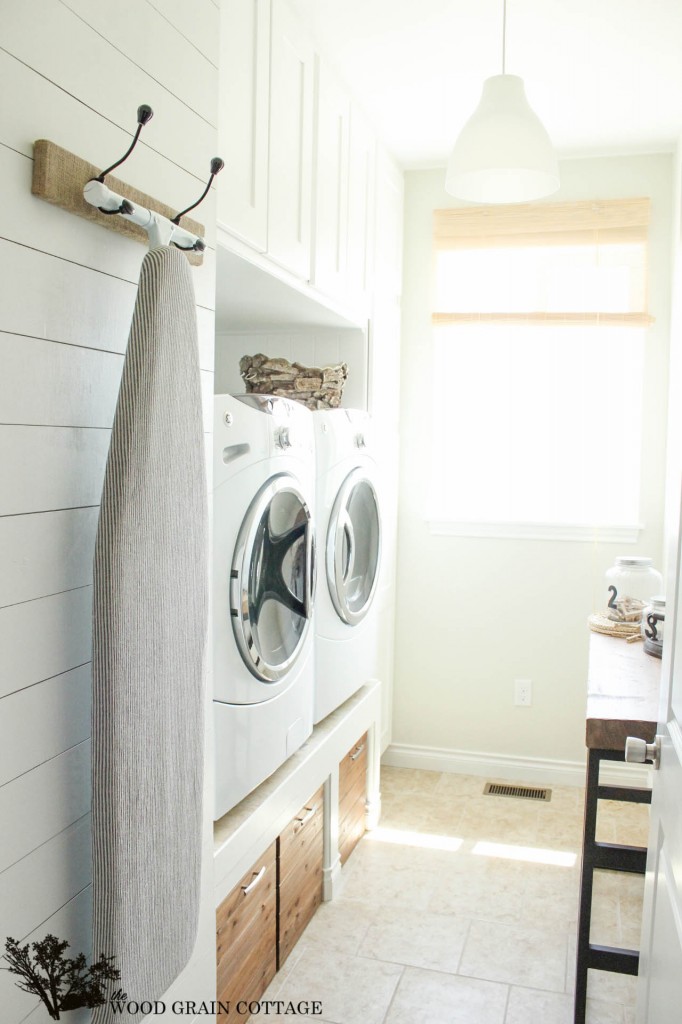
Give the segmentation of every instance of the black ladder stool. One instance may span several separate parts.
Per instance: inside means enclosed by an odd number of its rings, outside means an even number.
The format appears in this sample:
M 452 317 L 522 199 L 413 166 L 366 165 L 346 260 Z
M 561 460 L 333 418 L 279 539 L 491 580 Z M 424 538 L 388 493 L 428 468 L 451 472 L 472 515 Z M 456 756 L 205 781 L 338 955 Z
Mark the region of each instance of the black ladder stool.
M 594 872 L 600 869 L 645 874 L 647 847 L 601 842 L 595 840 L 599 799 L 651 804 L 651 789 L 633 786 L 599 784 L 599 774 L 601 762 L 625 762 L 625 740 L 631 735 L 652 744 L 656 734 L 661 661 L 644 652 L 642 643 L 629 644 L 623 639 L 592 632 L 590 639 L 586 726 L 587 763 L 584 826 L 578 930 L 574 1008 L 574 1024 L 585 1024 L 588 971 L 592 969 L 632 975 L 638 975 L 639 951 L 590 943 L 590 930 Z

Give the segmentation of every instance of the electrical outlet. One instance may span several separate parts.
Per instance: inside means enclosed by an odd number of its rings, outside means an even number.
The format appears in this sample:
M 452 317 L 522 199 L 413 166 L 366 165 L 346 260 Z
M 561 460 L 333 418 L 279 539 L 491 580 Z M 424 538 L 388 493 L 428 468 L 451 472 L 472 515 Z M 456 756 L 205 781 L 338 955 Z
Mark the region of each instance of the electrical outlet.
M 515 706 L 530 706 L 532 702 L 532 682 L 528 679 L 517 679 L 514 681 L 515 691 Z

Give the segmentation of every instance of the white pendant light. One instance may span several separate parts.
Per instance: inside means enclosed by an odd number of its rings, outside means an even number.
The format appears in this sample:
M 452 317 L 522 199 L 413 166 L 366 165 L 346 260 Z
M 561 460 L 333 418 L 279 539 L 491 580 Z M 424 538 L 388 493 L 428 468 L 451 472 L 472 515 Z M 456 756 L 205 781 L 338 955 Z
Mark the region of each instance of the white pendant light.
M 456 142 L 448 164 L 445 187 L 447 192 L 460 199 L 481 203 L 507 203 L 524 202 L 550 195 L 558 189 L 560 184 L 557 158 L 546 130 L 527 102 L 522 78 L 505 73 L 506 0 L 503 2 L 502 74 L 486 79 L 478 107 L 464 126 Z

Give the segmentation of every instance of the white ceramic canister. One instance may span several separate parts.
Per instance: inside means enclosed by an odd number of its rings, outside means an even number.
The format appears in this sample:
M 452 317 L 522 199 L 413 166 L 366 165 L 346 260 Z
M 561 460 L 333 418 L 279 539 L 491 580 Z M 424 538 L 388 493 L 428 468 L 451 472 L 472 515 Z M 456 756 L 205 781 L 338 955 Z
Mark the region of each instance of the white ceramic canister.
M 652 597 L 661 593 L 662 587 L 662 576 L 653 566 L 651 558 L 640 556 L 618 556 L 615 560 L 615 565 L 606 572 L 607 602 L 606 614 L 610 619 L 621 622 L 641 623 L 643 610 Z
M 644 609 L 641 627 L 641 633 L 644 640 L 644 648 L 648 653 L 661 658 L 663 645 L 666 599 L 661 594 L 652 597 Z

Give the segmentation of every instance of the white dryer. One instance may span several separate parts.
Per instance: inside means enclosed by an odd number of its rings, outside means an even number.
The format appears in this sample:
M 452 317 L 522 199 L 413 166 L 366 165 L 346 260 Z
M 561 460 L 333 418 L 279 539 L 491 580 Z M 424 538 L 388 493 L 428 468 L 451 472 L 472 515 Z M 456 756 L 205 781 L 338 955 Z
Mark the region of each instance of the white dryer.
M 213 665 L 216 787 L 215 816 L 219 818 L 263 781 L 303 744 L 312 731 L 314 660 L 313 655 L 314 635 L 311 625 L 314 584 L 314 434 L 312 414 L 301 405 L 278 397 L 253 395 L 216 395 L 215 400 L 214 451 Z
M 381 526 L 377 485 L 378 471 L 373 443 L 371 418 L 367 412 L 347 409 L 313 412 L 315 426 L 317 534 L 320 551 L 324 550 L 324 570 L 321 564 L 316 598 L 315 629 L 315 695 L 314 722 L 318 723 L 374 675 L 378 638 L 377 611 L 373 604 L 379 575 L 381 544 Z

